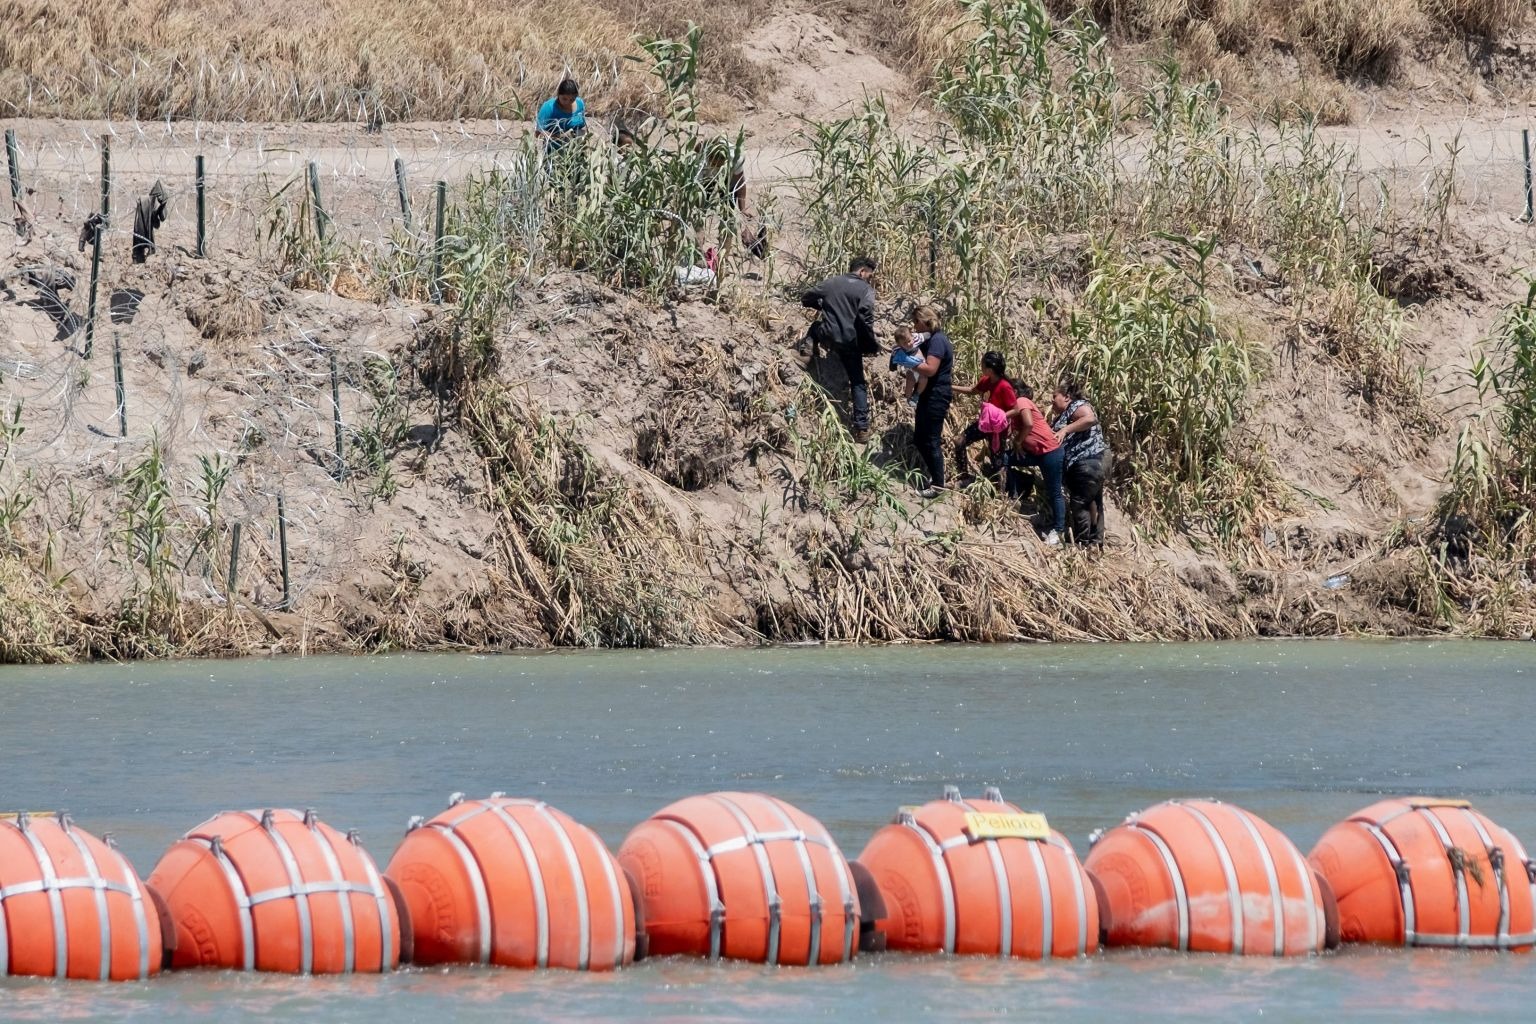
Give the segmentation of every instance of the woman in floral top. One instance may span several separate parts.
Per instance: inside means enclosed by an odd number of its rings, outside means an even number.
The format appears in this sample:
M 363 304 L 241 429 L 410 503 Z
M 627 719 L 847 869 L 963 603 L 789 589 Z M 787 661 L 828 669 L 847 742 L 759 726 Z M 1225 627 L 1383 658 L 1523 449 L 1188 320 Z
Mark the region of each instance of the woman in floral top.
M 1081 389 L 1074 381 L 1064 381 L 1054 392 L 1052 398 L 1052 428 L 1064 450 L 1064 486 L 1070 500 L 1070 535 L 1080 543 L 1103 543 L 1103 486 L 1112 459 L 1095 410 L 1082 396 Z

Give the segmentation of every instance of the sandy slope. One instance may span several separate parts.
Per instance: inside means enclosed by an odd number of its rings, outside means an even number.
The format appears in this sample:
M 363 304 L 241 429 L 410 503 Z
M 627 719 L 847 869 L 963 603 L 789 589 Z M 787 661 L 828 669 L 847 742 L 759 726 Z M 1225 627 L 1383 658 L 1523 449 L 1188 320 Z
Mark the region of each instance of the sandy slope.
M 166 445 L 180 502 L 195 508 L 201 457 L 217 454 L 234 466 L 219 509 L 245 526 L 244 600 L 269 612 L 279 650 L 356 643 L 544 643 L 550 634 L 532 610 L 495 597 L 513 554 L 485 501 L 486 472 L 460 431 L 436 432 L 430 400 L 408 402 L 412 442 L 392 457 L 397 496 L 371 497 L 378 480 L 333 478 L 329 353 L 338 354 L 346 430 L 361 430 L 378 403 L 365 386 L 370 353 L 403 362 L 437 315 L 433 308 L 291 290 L 273 281 L 257 257 L 264 196 L 315 161 L 337 230 L 381 240 L 399 223 L 393 160 L 406 161 L 417 225 L 430 207 L 430 183 L 492 166 L 518 143 L 522 124 L 389 125 L 376 135 L 349 126 L 122 124 L 16 121 L 36 235 L 29 243 L 0 235 L 0 399 L 21 404 L 24 429 L 3 476 L 35 499 L 23 523 L 28 537 L 47 540 L 83 607 L 103 611 L 125 592 L 128 557 L 118 478 L 156 436 Z M 1449 390 L 1502 303 L 1524 291 L 1510 273 L 1526 263 L 1531 228 L 1520 222 L 1519 128 L 1522 108 L 1429 111 L 1380 109 L 1361 124 L 1329 131 L 1368 167 L 1393 170 L 1408 195 L 1425 188 L 1459 139 L 1454 217 L 1465 238 L 1445 265 L 1430 266 L 1424 301 L 1414 307 L 1408 344 L 1426 372 L 1444 432 L 1426 443 L 1371 415 L 1318 354 L 1278 346 L 1256 422 L 1288 479 L 1318 497 L 1272 528 L 1267 553 L 1238 568 L 1187 547 L 1141 543 L 1117 520 L 1114 569 L 1230 619 L 1231 631 L 1409 630 L 1412 614 L 1384 596 L 1401 578 L 1372 582 L 1376 540 L 1396 521 L 1428 512 L 1448 461 L 1462 398 Z M 526 400 L 577 431 L 600 464 L 667 511 L 695 555 L 679 572 L 698 574 L 700 593 L 743 640 L 754 637 L 763 610 L 824 600 L 806 546 L 815 522 L 786 499 L 785 474 L 758 453 L 781 446 L 800 378 L 784 349 L 801 324 L 793 307 L 763 296 L 741 317 L 695 302 L 660 311 L 568 274 L 542 282 L 500 338 L 502 374 Z M 916 124 L 915 86 L 857 42 L 858 28 L 803 9 L 775 16 L 743 46 L 748 57 L 775 67 L 777 91 L 745 112 L 752 183 L 778 193 L 782 214 L 793 220 L 787 181 L 805 166 L 794 137 L 801 117 L 839 116 L 875 93 Z M 73 238 L 97 200 L 98 136 L 112 134 L 114 216 L 101 292 L 125 310 L 84 361 L 80 336 L 64 337 L 19 272 L 41 264 L 71 268 L 79 280 L 69 304 L 82 312 L 88 267 Z M 1035 550 L 1016 517 L 980 531 L 955 502 L 913 507 L 909 529 L 917 537 L 968 530 L 968 543 Z M 172 190 L 172 212 L 157 255 L 141 267 L 127 262 L 129 205 L 158 178 Z M 213 234 L 211 259 L 192 260 L 192 156 L 208 158 Z M 189 541 L 182 593 L 200 601 L 223 601 L 223 547 L 201 555 Z M 879 445 L 893 461 L 906 457 L 903 413 L 888 381 L 876 375 Z M 1279 308 L 1258 289 L 1235 292 L 1226 311 L 1262 338 L 1279 331 Z M 288 509 L 296 609 L 279 614 L 275 525 L 278 494 Z M 110 354 L 113 334 L 123 348 L 130 435 L 118 439 Z M 1110 621 L 1036 630 L 1031 635 L 1130 635 Z M 781 234 L 782 263 L 793 265 L 793 226 Z M 1339 590 L 1323 582 L 1344 572 L 1360 581 Z

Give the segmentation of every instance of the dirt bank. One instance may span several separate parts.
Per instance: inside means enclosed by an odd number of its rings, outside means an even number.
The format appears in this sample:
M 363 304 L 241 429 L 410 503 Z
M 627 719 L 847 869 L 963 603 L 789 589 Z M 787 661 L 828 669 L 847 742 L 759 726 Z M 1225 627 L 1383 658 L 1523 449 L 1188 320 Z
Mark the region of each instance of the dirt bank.
M 16 122 L 31 234 L 0 241 L 0 660 L 349 649 L 846 640 L 1173 639 L 1263 635 L 1463 632 L 1528 636 L 1536 613 L 1528 579 L 1495 619 L 1438 599 L 1416 538 L 1427 537 L 1466 405 L 1461 371 L 1520 285 L 1531 228 L 1520 221 L 1516 109 L 1381 110 L 1331 137 L 1358 148 L 1360 162 L 1429 199 L 1453 166 L 1443 215 L 1454 227 L 1428 248 L 1408 239 L 1380 255 L 1405 311 L 1404 358 L 1426 381 L 1421 398 L 1399 405 L 1365 394 L 1316 325 L 1297 322 L 1290 296 L 1265 275 L 1265 254 L 1224 246 L 1210 297 L 1223 321 L 1241 331 L 1262 369 L 1245 436 L 1276 464 L 1284 495 L 1246 543 L 1228 544 L 1127 518 L 1111 492 L 1109 545 L 1102 551 L 1044 548 L 1016 507 L 978 489 L 923 502 L 910 488 L 910 427 L 892 378 L 872 361 L 876 431 L 869 450 L 855 452 L 838 425 L 840 370 L 825 360 L 804 372 L 789 350 L 806 323 L 792 296 L 805 246 L 790 180 L 807 167 L 792 117 L 844 115 L 876 89 L 915 126 L 932 121 L 910 80 L 863 46 L 856 28 L 796 9 L 763 22 L 740 51 L 775 70 L 769 99 L 745 114 L 753 188 L 779 221 L 774 260 L 751 265 L 718 296 L 673 295 L 660 303 L 577 271 L 540 274 L 496 325 L 474 386 L 455 383 L 460 352 L 449 311 L 342 274 L 322 289 L 280 271 L 273 256 L 275 195 L 305 188 L 304 167 L 314 161 L 330 230 L 362 250 L 390 254 L 404 231 L 393 162 L 403 160 L 413 229 L 429 222 L 433 183 L 508 164 L 522 127 L 504 122 L 387 125 L 381 133 L 336 126 Z M 111 135 L 111 209 L 91 352 L 83 333 L 91 260 L 76 242 L 85 218 L 99 207 L 100 135 Z M 1047 328 L 1047 310 L 1079 294 L 1084 241 L 1060 238 L 1058 266 L 1021 310 L 1020 332 Z M 169 217 L 146 264 L 129 262 L 132 203 L 158 179 L 171 190 Z M 209 172 L 210 251 L 196 259 L 192 161 L 201 153 Z M 888 330 L 916 295 L 882 294 L 881 324 Z M 952 438 L 976 412 L 963 396 L 950 417 Z M 121 411 L 112 353 L 122 366 Z

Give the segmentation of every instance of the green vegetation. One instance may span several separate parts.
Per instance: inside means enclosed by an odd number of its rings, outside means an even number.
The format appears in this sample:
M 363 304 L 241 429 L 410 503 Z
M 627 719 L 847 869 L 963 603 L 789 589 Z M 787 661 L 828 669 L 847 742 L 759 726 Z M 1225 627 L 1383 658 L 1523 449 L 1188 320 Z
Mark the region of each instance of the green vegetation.
M 1095 397 L 1111 442 L 1129 454 L 1129 504 L 1155 528 L 1175 528 L 1229 544 L 1250 539 L 1282 499 L 1263 452 L 1244 428 L 1260 371 L 1249 358 L 1237 324 L 1217 311 L 1207 289 L 1217 250 L 1262 253 L 1269 266 L 1252 270 L 1288 302 L 1296 345 L 1309 345 L 1344 368 L 1366 401 L 1418 407 L 1420 386 L 1401 358 L 1401 310 L 1379 291 L 1373 252 L 1399 226 L 1383 184 L 1362 176 L 1341 149 L 1323 144 L 1310 124 L 1238 127 L 1211 82 L 1189 83 L 1171 60 L 1144 86 L 1132 89 L 1117 75 L 1098 26 L 1075 15 L 1053 23 L 1036 0 L 963 0 L 972 24 L 971 42 L 936 72 L 934 102 L 950 121 L 925 139 L 898 132 L 879 103 L 839 123 L 809 125 L 803 136 L 813 169 L 801 187 L 814 270 L 831 271 L 860 249 L 878 256 L 886 285 L 915 296 L 937 296 L 948 310 L 960 370 L 970 372 L 985 349 L 1000 348 L 1020 374 L 1045 391 L 1064 373 L 1076 374 Z

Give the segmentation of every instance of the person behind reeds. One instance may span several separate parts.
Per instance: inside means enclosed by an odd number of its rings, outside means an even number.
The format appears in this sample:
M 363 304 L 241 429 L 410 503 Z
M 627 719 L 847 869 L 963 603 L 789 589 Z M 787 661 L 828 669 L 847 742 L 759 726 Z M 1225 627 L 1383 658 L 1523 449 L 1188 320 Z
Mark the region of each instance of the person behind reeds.
M 585 132 L 586 126 L 584 101 L 580 98 L 578 82 L 571 78 L 564 78 L 559 84 L 556 95 L 545 101 L 538 110 L 535 125 L 537 134 L 549 153 L 556 152 L 569 141 Z
M 1059 383 L 1052 396 L 1053 421 L 1051 425 L 1064 450 L 1064 467 L 1063 482 L 1070 500 L 1071 511 L 1070 522 L 1072 539 L 1079 543 L 1103 544 L 1103 491 L 1106 475 L 1111 466 L 1112 457 L 1093 406 L 1083 396 L 1081 386 L 1073 379 Z
M 727 216 L 739 226 L 740 243 L 753 255 L 761 259 L 766 253 L 766 228 L 755 224 L 749 202 L 744 155 L 740 146 L 721 138 L 701 140 L 703 183 L 707 194 L 714 200 L 723 204 L 726 212 L 722 213 L 722 227 Z
M 1062 488 L 1064 457 L 1061 443 L 1043 413 L 1033 401 L 1033 390 L 1021 383 L 1017 388 L 1017 399 L 1009 417 L 1015 422 L 1015 448 L 1010 460 L 1013 466 L 1035 467 L 1041 470 L 1045 488 L 1045 498 L 1050 504 L 1052 527 L 1042 533 L 1047 546 L 1059 545 L 1066 528 L 1066 507 Z M 1010 490 L 1020 489 L 1017 481 L 1010 481 Z
M 895 344 L 890 354 L 890 367 L 892 371 L 901 372 L 906 383 L 906 395 L 909 406 L 916 408 L 927 381 L 917 373 L 917 368 L 926 360 L 920 345 L 927 340 L 928 335 L 922 332 L 914 333 L 907 325 L 897 328 L 894 337 Z

